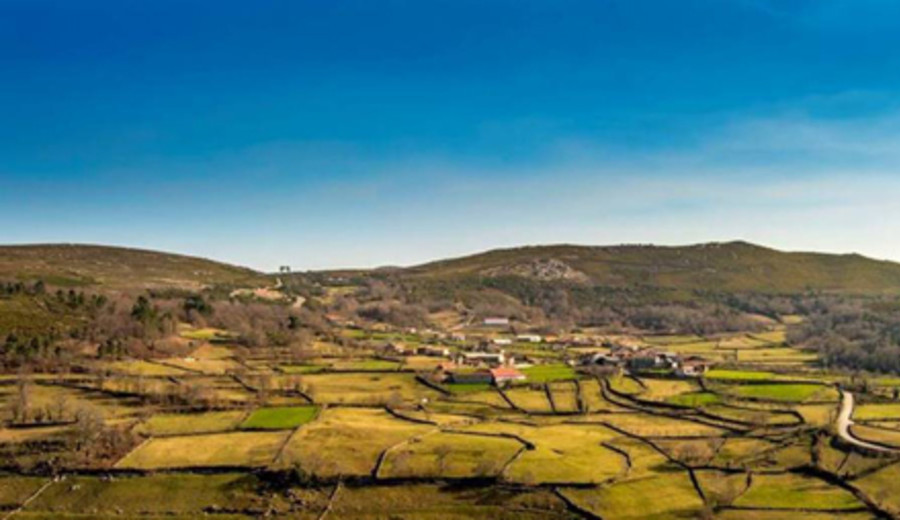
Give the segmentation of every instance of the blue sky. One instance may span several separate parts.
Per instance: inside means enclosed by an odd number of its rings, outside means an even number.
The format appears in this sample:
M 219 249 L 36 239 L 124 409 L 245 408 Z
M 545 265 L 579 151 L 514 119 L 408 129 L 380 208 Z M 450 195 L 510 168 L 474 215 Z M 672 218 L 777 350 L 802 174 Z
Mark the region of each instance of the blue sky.
M 889 0 L 495 0 L 221 1 L 157 0 L 152 2 L 0 0 L 0 243 L 81 242 L 126 245 L 201 255 L 264 269 L 409 264 L 497 247 L 541 243 L 681 243 L 743 239 L 791 250 L 851 251 L 900 260 L 900 171 L 900 2 Z

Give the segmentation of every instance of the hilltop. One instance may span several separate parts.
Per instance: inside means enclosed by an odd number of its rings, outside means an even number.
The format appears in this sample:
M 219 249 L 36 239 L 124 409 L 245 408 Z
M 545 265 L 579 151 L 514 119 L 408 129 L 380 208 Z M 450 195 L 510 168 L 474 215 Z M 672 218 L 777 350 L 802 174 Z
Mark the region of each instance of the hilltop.
M 402 275 L 412 280 L 434 280 L 493 279 L 516 277 L 541 282 L 561 282 L 619 288 L 642 287 L 677 290 L 735 292 L 794 293 L 812 290 L 867 294 L 900 293 L 900 264 L 870 259 L 856 254 L 844 255 L 785 252 L 740 241 L 673 247 L 642 245 L 601 246 L 553 245 L 494 250 L 474 255 L 429 263 L 404 270 Z
M 137 249 L 91 245 L 57 244 L 0 246 L 0 279 L 28 281 L 41 279 L 50 284 L 61 286 L 102 286 L 108 288 L 141 288 L 164 287 L 197 288 L 207 285 L 261 285 L 269 282 L 264 275 L 250 269 L 196 257 Z

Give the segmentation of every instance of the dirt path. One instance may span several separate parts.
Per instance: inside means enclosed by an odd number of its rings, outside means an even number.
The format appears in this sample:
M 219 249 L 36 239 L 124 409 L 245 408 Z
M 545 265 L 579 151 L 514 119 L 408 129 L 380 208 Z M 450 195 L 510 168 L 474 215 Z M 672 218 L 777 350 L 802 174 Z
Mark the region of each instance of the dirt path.
M 882 453 L 900 453 L 900 450 L 888 448 L 884 446 L 867 442 L 856 438 L 851 432 L 850 427 L 853 423 L 851 418 L 854 410 L 854 398 L 852 393 L 846 391 L 842 391 L 842 399 L 840 412 L 837 421 L 838 435 L 845 441 L 855 446 L 865 449 Z

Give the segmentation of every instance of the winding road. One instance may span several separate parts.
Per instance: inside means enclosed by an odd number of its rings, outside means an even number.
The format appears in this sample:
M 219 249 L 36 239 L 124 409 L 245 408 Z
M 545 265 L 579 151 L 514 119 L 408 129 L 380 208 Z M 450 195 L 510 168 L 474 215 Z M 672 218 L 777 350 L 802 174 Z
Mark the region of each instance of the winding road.
M 890 448 L 880 445 L 870 443 L 857 438 L 852 434 L 850 427 L 853 423 L 851 418 L 854 410 L 854 398 L 852 393 L 846 391 L 842 391 L 842 399 L 840 411 L 837 422 L 838 432 L 839 436 L 845 441 L 851 444 L 864 449 L 875 451 L 882 453 L 900 453 L 900 450 Z

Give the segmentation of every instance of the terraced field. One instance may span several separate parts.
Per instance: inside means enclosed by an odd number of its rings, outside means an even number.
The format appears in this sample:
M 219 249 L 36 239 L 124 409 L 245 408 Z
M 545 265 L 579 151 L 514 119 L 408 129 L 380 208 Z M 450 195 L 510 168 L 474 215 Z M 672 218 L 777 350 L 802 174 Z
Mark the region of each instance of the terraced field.
M 19 518 L 258 518 L 471 518 L 650 519 L 689 518 L 748 519 L 889 517 L 900 512 L 893 488 L 900 475 L 900 458 L 851 450 L 833 436 L 839 395 L 834 383 L 847 378 L 801 368 L 723 365 L 698 378 L 682 378 L 666 371 L 592 374 L 563 362 L 565 353 L 545 352 L 550 361 L 524 370 L 529 380 L 509 385 L 440 382 L 431 378 L 437 363 L 399 358 L 395 362 L 332 344 L 330 354 L 293 360 L 261 352 L 249 360 L 227 343 L 206 344 L 204 338 L 222 337 L 222 332 L 196 330 L 190 356 L 157 360 L 121 360 L 103 364 L 105 377 L 46 376 L 0 380 L 4 424 L 0 429 L 0 453 L 16 471 L 0 475 L 0 510 Z M 856 409 L 852 431 L 863 439 L 900 446 L 900 407 L 875 390 Z M 652 343 L 667 350 L 756 352 L 783 348 L 781 331 L 716 338 L 653 336 Z M 68 455 L 86 438 L 111 447 L 92 463 Z M 23 420 L 13 423 L 14 402 L 24 394 L 35 409 Z M 51 460 L 65 465 L 55 481 L 36 470 Z M 79 470 L 102 469 L 104 478 Z

